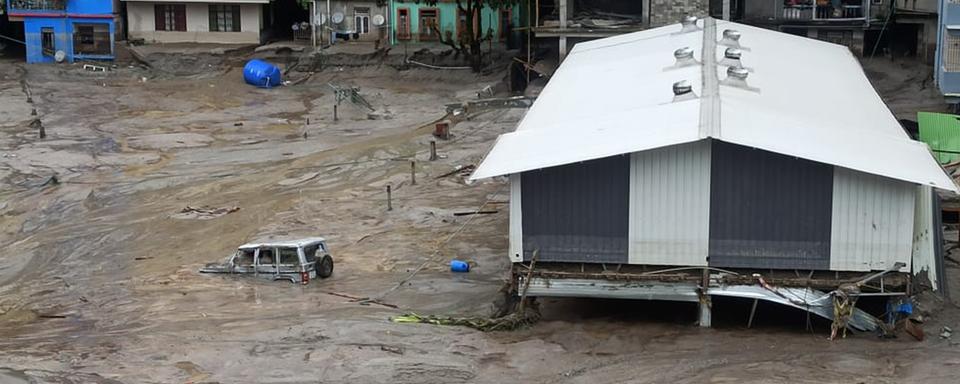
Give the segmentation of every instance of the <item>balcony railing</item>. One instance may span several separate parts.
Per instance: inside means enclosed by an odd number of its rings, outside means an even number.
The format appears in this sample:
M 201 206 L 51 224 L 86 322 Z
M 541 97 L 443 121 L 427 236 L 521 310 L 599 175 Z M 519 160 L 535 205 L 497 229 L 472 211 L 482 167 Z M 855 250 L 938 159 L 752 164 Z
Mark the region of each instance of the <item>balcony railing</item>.
M 865 10 L 867 6 L 866 1 L 858 2 L 844 1 L 836 2 L 830 1 L 804 2 L 782 1 L 776 1 L 778 18 L 782 20 L 797 21 L 829 21 L 862 20 L 866 18 Z
M 66 4 L 65 0 L 9 0 L 9 9 L 12 11 L 25 10 L 32 11 L 51 10 L 62 11 L 66 9 Z

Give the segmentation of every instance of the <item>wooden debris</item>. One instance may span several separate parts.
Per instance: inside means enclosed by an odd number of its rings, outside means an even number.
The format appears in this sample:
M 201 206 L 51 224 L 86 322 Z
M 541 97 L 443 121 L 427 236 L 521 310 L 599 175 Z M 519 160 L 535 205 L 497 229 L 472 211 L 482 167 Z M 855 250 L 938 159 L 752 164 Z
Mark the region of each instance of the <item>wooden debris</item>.
M 215 208 L 207 207 L 199 207 L 187 206 L 177 213 L 171 216 L 171 218 L 182 219 L 192 219 L 207 220 L 226 215 L 240 210 L 239 206 Z
M 483 211 L 474 211 L 460 212 L 456 212 L 452 215 L 457 216 L 465 216 L 479 214 L 479 215 L 486 214 L 495 214 L 499 212 L 498 210 L 485 210 Z
M 396 309 L 400 308 L 397 305 L 386 303 L 379 300 L 368 298 L 370 297 L 358 297 L 336 292 L 328 291 L 323 291 L 323 293 L 330 295 L 349 299 L 353 302 L 356 302 L 362 304 L 375 304 L 390 308 Z
M 472 172 L 477 166 L 471 164 L 463 166 L 458 166 L 453 170 L 436 177 L 437 180 L 443 178 L 448 177 L 455 174 L 459 174 L 462 176 L 469 176 L 470 172 Z

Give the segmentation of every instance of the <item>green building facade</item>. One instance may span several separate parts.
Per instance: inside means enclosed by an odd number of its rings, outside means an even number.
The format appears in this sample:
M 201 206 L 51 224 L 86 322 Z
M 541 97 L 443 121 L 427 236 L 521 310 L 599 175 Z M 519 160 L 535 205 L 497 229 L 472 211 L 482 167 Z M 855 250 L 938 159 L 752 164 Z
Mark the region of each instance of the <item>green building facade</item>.
M 391 14 L 390 20 L 391 44 L 426 42 L 438 42 L 441 38 L 431 26 L 435 25 L 445 39 L 448 35 L 457 41 L 460 34 L 465 33 L 469 16 L 460 12 L 455 1 L 441 0 L 433 5 L 422 2 L 391 0 L 390 5 Z M 512 35 L 516 36 L 521 19 L 519 5 L 510 8 L 494 9 L 487 6 L 481 10 L 479 20 L 473 20 L 474 32 L 479 25 L 485 36 L 488 31 L 492 34 L 494 42 L 507 42 Z

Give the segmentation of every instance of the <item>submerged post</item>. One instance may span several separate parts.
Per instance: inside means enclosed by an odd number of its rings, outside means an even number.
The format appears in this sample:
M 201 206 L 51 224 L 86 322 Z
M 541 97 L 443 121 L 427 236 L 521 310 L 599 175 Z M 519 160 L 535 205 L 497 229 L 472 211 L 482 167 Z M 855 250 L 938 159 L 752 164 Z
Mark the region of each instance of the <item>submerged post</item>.
M 416 162 L 414 161 L 410 161 L 410 165 L 411 185 L 416 185 L 416 178 L 415 174 L 416 170 Z
M 337 121 L 338 119 L 337 110 L 337 106 L 338 105 L 334 104 L 333 109 L 333 113 L 334 121 Z
M 386 186 L 387 202 L 387 210 L 390 211 L 392 210 L 391 191 L 391 186 L 389 185 Z
M 438 157 L 437 158 L 436 145 L 436 141 L 431 139 L 430 144 L 430 154 L 429 161 L 436 161 Z

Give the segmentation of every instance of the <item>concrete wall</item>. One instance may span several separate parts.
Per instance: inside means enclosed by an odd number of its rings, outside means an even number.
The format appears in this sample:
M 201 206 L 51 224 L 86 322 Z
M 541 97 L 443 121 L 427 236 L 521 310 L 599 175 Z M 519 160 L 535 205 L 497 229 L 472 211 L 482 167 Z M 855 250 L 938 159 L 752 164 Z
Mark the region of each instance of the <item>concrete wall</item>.
M 744 19 L 747 20 L 768 21 L 774 18 L 776 18 L 777 14 L 776 0 L 744 0 L 743 7 L 744 5 Z
M 262 4 L 241 4 L 241 32 L 209 32 L 209 3 L 186 3 L 186 15 L 187 31 L 156 31 L 154 7 L 156 3 L 148 2 L 127 2 L 127 17 L 130 39 L 143 39 L 148 42 L 168 43 L 185 42 L 235 44 L 260 44 L 260 38 Z
M 936 15 L 922 16 L 902 16 L 898 15 L 896 19 L 896 24 L 900 25 L 909 24 L 913 24 L 918 26 L 917 46 L 917 57 L 928 64 L 934 64 L 937 45 L 937 30 L 938 28 Z
M 363 41 L 369 41 L 384 40 L 388 37 L 389 31 L 389 15 L 386 7 L 380 7 L 373 1 L 350 1 L 341 0 L 337 1 L 331 1 L 331 13 L 340 12 L 345 16 L 343 21 L 335 26 L 336 30 L 353 31 L 358 31 L 355 18 L 356 12 L 356 8 L 367 8 L 369 11 L 369 33 L 359 35 L 358 40 Z M 383 25 L 377 26 L 373 24 L 373 19 L 375 15 L 382 15 L 386 21 Z M 317 14 L 326 13 L 326 3 L 322 1 L 317 1 Z
M 114 9 L 114 4 L 113 0 L 69 0 L 66 7 L 69 14 L 111 14 Z
M 45 56 L 42 51 L 41 28 L 53 28 L 55 34 L 54 47 L 55 51 L 60 50 L 67 52 L 72 52 L 72 40 L 69 33 L 66 18 L 25 18 L 24 23 L 26 50 L 26 58 L 28 63 L 45 63 L 54 62 L 54 56 Z
M 683 16 L 690 15 L 701 17 L 707 16 L 709 11 L 709 0 L 650 0 L 650 27 L 657 27 L 665 25 L 678 23 Z
M 41 32 L 43 28 L 53 28 L 55 36 L 54 41 L 54 52 L 62 51 L 66 54 L 65 61 L 71 62 L 79 58 L 99 60 L 111 60 L 114 56 L 113 40 L 115 33 L 115 25 L 112 18 L 79 18 L 65 17 L 61 18 L 41 17 L 26 17 L 24 21 L 24 25 L 26 48 L 26 58 L 28 63 L 51 63 L 56 61 L 53 55 L 45 55 L 42 49 L 42 39 Z M 106 55 L 74 55 L 73 37 L 75 24 L 107 24 L 111 35 L 111 53 Z

